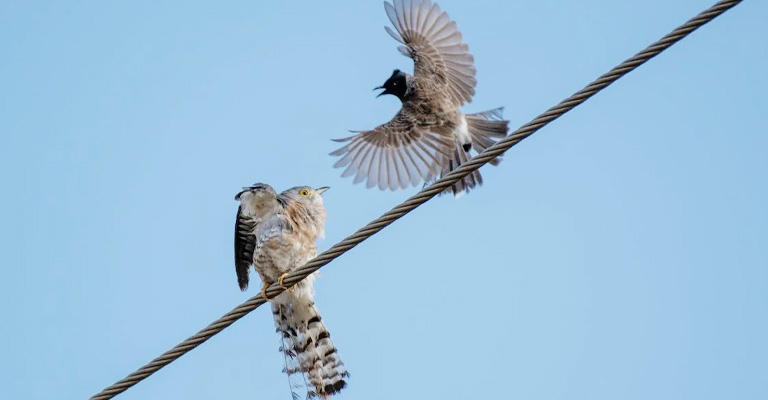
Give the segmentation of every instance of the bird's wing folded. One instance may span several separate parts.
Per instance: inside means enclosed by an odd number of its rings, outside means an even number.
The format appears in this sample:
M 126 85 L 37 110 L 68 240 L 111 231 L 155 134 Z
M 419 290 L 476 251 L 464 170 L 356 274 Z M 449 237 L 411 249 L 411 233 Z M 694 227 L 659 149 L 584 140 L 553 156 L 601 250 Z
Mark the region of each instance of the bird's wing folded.
M 236 219 L 234 244 L 235 248 L 235 262 L 239 285 L 242 290 L 247 289 L 249 268 L 253 261 L 253 254 L 256 243 L 256 235 L 259 225 L 271 216 L 279 212 L 283 208 L 273 188 L 266 184 L 257 183 L 252 186 L 245 188 L 234 197 L 240 201 Z

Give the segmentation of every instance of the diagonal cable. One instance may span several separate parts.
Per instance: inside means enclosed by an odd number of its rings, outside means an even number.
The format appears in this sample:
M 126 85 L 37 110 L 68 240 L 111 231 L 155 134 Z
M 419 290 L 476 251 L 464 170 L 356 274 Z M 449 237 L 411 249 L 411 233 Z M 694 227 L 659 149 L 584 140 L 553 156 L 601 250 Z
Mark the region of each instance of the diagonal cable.
M 692 32 L 742 1 L 743 0 L 723 0 L 699 14 L 658 41 L 620 64 L 585 87 L 515 131 L 450 173 L 335 245 L 283 279 L 286 286 L 293 285 L 411 211 L 451 186 L 463 178 L 500 155 L 547 124 L 563 115 L 617 80 L 660 53 Z M 265 303 L 260 295 L 251 298 L 205 328 L 126 377 L 93 396 L 90 400 L 102 400 L 111 399 L 180 357 Z M 265 291 L 270 298 L 279 295 L 284 290 L 275 282 Z

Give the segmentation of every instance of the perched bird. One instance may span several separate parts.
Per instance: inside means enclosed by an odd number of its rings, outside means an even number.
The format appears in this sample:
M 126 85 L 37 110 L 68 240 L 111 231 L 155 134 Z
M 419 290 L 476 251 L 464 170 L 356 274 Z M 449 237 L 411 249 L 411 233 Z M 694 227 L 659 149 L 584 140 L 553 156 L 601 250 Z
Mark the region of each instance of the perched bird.
M 289 189 L 278 195 L 270 185 L 256 183 L 237 194 L 234 199 L 240 201 L 235 228 L 235 261 L 238 280 L 241 290 L 247 289 L 249 278 L 249 268 L 252 263 L 263 281 L 262 296 L 271 302 L 272 311 L 278 331 L 282 338 L 281 350 L 285 357 L 285 367 L 294 400 L 299 399 L 304 391 L 307 398 L 314 397 L 327 398 L 344 389 L 348 375 L 313 300 L 314 292 L 314 273 L 273 299 L 268 299 L 264 290 L 271 284 L 277 281 L 283 288 L 283 278 L 316 256 L 315 239 L 323 236 L 326 216 L 322 195 L 328 188 L 324 187 L 316 189 L 304 186 Z
M 357 135 L 335 141 L 349 143 L 330 154 L 342 157 L 333 167 L 347 167 L 342 176 L 355 175 L 354 184 L 367 179 L 367 186 L 393 190 L 432 181 L 456 168 L 470 158 L 469 151 L 473 148 L 479 153 L 507 134 L 508 122 L 502 118 L 502 108 L 466 115 L 459 110 L 462 105 L 471 101 L 476 85 L 474 61 L 455 24 L 441 8 L 429 0 L 395 0 L 394 5 L 384 2 L 386 12 L 395 29 L 384 28 L 393 38 L 404 45 L 398 47 L 398 51 L 414 60 L 414 76 L 396 69 L 384 84 L 376 89 L 385 89 L 379 95 L 392 94 L 403 102 L 400 111 L 388 122 L 368 131 L 356 131 Z M 454 185 L 450 190 L 458 196 L 481 184 L 482 180 L 480 173 L 476 171 Z M 497 165 L 500 158 L 491 163 Z

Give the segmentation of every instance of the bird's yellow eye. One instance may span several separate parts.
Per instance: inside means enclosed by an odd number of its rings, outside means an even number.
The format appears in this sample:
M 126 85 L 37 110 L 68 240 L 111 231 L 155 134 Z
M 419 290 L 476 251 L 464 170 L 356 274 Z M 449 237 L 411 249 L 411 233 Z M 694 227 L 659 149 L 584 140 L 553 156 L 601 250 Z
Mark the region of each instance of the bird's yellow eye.
M 310 193 L 309 194 L 309 190 L 305 189 L 301 189 L 299 192 L 299 194 L 303 197 L 308 197 Z

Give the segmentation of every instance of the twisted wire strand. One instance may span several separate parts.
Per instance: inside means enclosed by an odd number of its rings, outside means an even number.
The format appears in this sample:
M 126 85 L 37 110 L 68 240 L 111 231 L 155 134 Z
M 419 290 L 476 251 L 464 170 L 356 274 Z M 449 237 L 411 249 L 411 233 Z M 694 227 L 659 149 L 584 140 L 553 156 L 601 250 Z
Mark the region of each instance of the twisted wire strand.
M 535 132 L 585 101 L 600 91 L 680 40 L 695 30 L 741 2 L 743 0 L 723 0 L 704 11 L 634 56 L 626 60 L 582 89 L 548 110 L 434 183 L 332 247 L 286 277 L 283 282 L 287 286 L 293 285 L 419 206 L 445 190 L 472 172 L 499 156 L 512 147 Z M 92 400 L 102 400 L 111 399 L 180 357 L 232 324 L 264 303 L 264 299 L 258 295 L 241 304 L 197 333 L 129 375 L 90 398 Z M 275 282 L 265 291 L 270 298 L 280 294 L 284 290 Z

